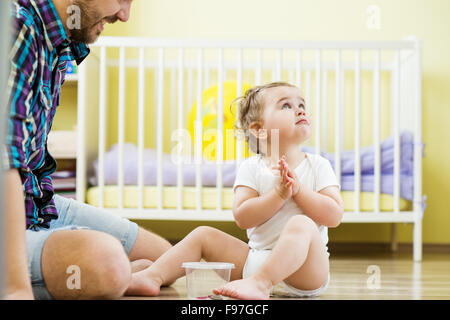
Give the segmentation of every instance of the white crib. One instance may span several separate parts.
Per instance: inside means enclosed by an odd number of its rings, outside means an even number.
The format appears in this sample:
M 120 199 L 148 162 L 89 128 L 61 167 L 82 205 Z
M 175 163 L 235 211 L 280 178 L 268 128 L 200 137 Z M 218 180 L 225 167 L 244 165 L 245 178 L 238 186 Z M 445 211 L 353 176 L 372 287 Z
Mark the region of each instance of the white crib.
M 217 129 L 217 159 L 223 159 L 224 152 L 223 137 L 224 125 L 223 84 L 229 80 L 235 81 L 239 97 L 245 82 L 252 85 L 281 80 L 296 84 L 303 90 L 314 120 L 314 134 L 309 144 L 317 153 L 325 151 L 334 152 L 336 175 L 341 178 L 341 155 L 344 150 L 354 149 L 354 185 L 353 196 L 343 218 L 343 223 L 393 223 L 392 246 L 396 246 L 395 223 L 414 223 L 413 256 L 415 261 L 422 261 L 422 230 L 421 221 L 423 212 L 422 191 L 421 42 L 413 38 L 394 42 L 316 42 L 224 41 L 102 37 L 91 47 L 91 56 L 79 67 L 78 107 L 77 199 L 85 202 L 94 159 L 98 159 L 97 176 L 97 205 L 129 219 L 232 221 L 233 217 L 229 206 L 223 207 L 226 196 L 222 173 L 223 161 L 216 161 L 217 177 L 214 192 L 207 195 L 201 177 L 202 163 L 202 92 L 212 84 L 218 84 Z M 177 183 L 167 193 L 163 181 L 163 156 L 169 146 L 167 135 L 186 127 L 187 115 L 196 100 L 196 133 L 192 151 L 195 164 L 195 184 L 187 194 L 183 181 L 183 162 L 177 162 Z M 414 135 L 414 164 L 413 169 L 414 195 L 409 208 L 401 207 L 400 132 L 406 129 Z M 381 208 L 382 195 L 380 190 L 381 162 L 380 148 L 382 136 L 394 136 L 393 185 L 392 206 L 386 210 Z M 375 146 L 374 183 L 370 209 L 362 209 L 360 155 L 363 146 Z M 105 157 L 106 148 L 117 142 L 118 153 L 117 172 L 113 206 L 106 204 Z M 131 141 L 137 145 L 137 180 L 132 189 L 125 184 L 124 155 L 125 143 Z M 148 193 L 144 184 L 144 151 L 148 147 L 156 151 L 156 182 L 152 193 Z M 236 167 L 243 160 L 242 141 L 237 140 Z M 216 205 L 205 208 L 202 197 L 213 196 Z M 178 142 L 176 152 L 183 152 L 178 136 L 173 136 L 171 142 Z M 125 205 L 129 195 L 137 197 L 135 205 Z M 144 205 L 149 196 L 156 202 L 153 206 Z M 183 203 L 189 200 L 195 204 L 187 208 Z M 175 205 L 165 206 L 168 197 Z

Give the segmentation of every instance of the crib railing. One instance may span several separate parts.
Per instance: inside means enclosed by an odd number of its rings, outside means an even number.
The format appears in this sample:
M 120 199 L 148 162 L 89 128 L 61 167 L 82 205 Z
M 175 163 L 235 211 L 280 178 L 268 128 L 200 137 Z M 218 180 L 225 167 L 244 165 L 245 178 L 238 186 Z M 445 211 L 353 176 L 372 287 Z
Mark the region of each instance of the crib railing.
M 101 37 L 92 47 L 93 53 L 89 63 L 79 67 L 79 106 L 78 111 L 79 143 L 77 167 L 77 198 L 84 202 L 90 163 L 98 158 L 99 207 L 104 207 L 105 172 L 104 162 L 107 143 L 107 126 L 117 126 L 118 164 L 118 207 L 110 210 L 129 218 L 193 220 L 232 220 L 231 210 L 222 210 L 223 182 L 222 170 L 224 154 L 223 136 L 224 132 L 224 82 L 230 79 L 236 81 L 236 96 L 241 96 L 244 82 L 254 85 L 279 80 L 292 82 L 301 88 L 314 113 L 315 127 L 312 144 L 316 153 L 331 150 L 332 141 L 336 176 L 341 179 L 341 153 L 348 148 L 344 145 L 353 139 L 355 171 L 354 211 L 345 213 L 343 222 L 399 222 L 414 223 L 414 255 L 416 260 L 420 260 L 422 201 L 421 175 L 422 167 L 421 88 L 421 43 L 415 39 L 387 42 L 292 42 L 244 41 L 210 41 Z M 183 209 L 183 161 L 177 161 L 177 209 L 163 208 L 163 154 L 167 148 L 164 138 L 164 110 L 170 104 L 173 120 L 169 131 L 177 133 L 173 140 L 182 142 L 188 108 L 195 98 L 196 108 L 194 150 L 196 185 L 196 210 Z M 216 161 L 217 166 L 216 207 L 213 211 L 202 209 L 202 157 L 204 128 L 202 123 L 203 91 L 212 83 L 217 83 L 217 114 Z M 127 74 L 130 69 L 137 70 L 137 121 L 134 125 L 137 132 L 138 160 L 138 205 L 136 209 L 124 208 L 124 145 L 126 141 Z M 144 208 L 144 177 L 145 122 L 149 91 L 152 95 L 156 121 L 154 134 L 157 157 L 157 209 Z M 360 211 L 361 175 L 360 159 L 362 144 L 362 116 L 366 116 L 371 111 L 372 141 L 375 150 L 373 211 Z M 414 195 L 412 211 L 400 211 L 400 132 L 406 129 L 414 133 Z M 394 136 L 393 212 L 380 211 L 381 145 L 382 126 L 389 119 L 389 133 Z M 117 123 L 111 124 L 108 120 L 108 111 L 117 106 L 108 103 L 108 71 L 110 67 L 118 68 Z M 388 116 L 380 113 L 386 108 L 382 102 L 382 90 L 387 90 L 382 78 L 384 73 L 388 74 L 389 103 Z M 236 167 L 244 158 L 244 145 L 242 139 L 236 139 Z M 152 91 L 147 81 L 150 70 L 154 76 Z M 184 148 L 179 142 L 175 151 L 180 158 Z M 346 123 L 346 114 L 353 114 L 353 124 Z M 367 88 L 367 78 L 371 79 L 371 89 Z M 173 99 L 167 103 L 167 90 Z M 98 104 L 98 112 L 92 110 Z

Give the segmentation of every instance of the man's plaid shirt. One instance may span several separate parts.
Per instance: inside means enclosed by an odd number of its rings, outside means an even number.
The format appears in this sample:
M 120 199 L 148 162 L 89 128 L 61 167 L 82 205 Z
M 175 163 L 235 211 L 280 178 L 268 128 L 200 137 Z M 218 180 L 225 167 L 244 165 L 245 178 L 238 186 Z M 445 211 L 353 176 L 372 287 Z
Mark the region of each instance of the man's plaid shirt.
M 53 199 L 54 192 L 50 175 L 56 170 L 56 162 L 47 150 L 47 137 L 52 125 L 56 109 L 59 104 L 61 86 L 64 81 L 65 74 L 68 62 L 74 60 L 79 64 L 88 54 L 90 49 L 84 44 L 70 41 L 54 6 L 52 0 L 14 0 L 11 11 L 12 19 L 12 41 L 10 53 L 10 71 L 7 88 L 8 105 L 6 109 L 7 127 L 4 157 L 6 169 L 18 168 L 20 174 L 24 191 L 27 228 L 33 228 L 37 226 L 48 228 L 51 220 L 56 219 L 58 215 Z

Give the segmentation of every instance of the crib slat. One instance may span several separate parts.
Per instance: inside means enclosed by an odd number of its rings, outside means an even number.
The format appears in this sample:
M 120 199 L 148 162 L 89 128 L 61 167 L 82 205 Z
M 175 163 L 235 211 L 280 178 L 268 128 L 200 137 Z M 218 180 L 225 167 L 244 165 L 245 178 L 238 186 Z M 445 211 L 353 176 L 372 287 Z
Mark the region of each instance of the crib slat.
M 223 130 L 224 126 L 223 121 L 224 117 L 223 106 L 224 108 L 223 100 L 224 94 L 223 90 L 224 78 L 224 72 L 223 49 L 219 47 L 218 62 L 218 92 L 217 113 L 218 121 L 216 146 L 217 180 L 217 210 L 221 210 L 222 206 L 222 197 L 223 179 L 222 175 L 223 153 Z
M 162 211 L 163 203 L 163 176 L 162 172 L 163 160 L 163 113 L 164 91 L 164 48 L 160 48 L 158 56 L 158 67 L 157 84 L 158 88 L 157 97 L 157 179 L 158 201 L 158 209 Z
M 400 52 L 398 49 L 395 54 L 395 80 L 394 90 L 395 94 L 393 110 L 394 151 L 394 210 L 395 214 L 399 212 L 400 184 L 400 138 L 399 119 L 400 97 L 400 87 L 401 81 L 400 77 L 401 73 L 400 56 Z
M 341 91 L 340 89 L 341 94 L 341 98 L 340 102 L 342 109 L 342 114 L 345 114 L 346 106 L 346 94 L 345 96 L 346 88 L 346 80 L 345 76 L 346 70 L 343 65 L 342 63 L 342 70 L 340 78 L 341 84 Z M 344 139 L 345 135 L 346 121 L 345 115 L 341 117 L 340 126 L 341 130 L 340 131 L 341 136 L 340 143 L 340 149 L 343 150 L 345 149 Z M 342 53 L 341 56 L 342 58 Z
M 380 177 L 381 173 L 380 136 L 380 50 L 376 50 L 375 55 L 375 62 L 373 74 L 374 92 L 373 96 L 374 100 L 373 104 L 374 132 L 375 160 L 374 167 L 374 211 L 379 214 L 380 210 Z
M 104 193 L 105 179 L 104 175 L 105 147 L 106 123 L 106 60 L 106 48 L 101 46 L 100 53 L 100 67 L 99 108 L 99 130 L 98 171 L 99 203 L 99 208 L 104 208 Z
M 205 75 L 204 84 L 207 89 L 209 87 L 211 82 L 210 80 L 211 74 L 210 75 L 211 71 L 211 68 L 206 65 L 205 70 Z
M 339 184 L 341 184 L 341 109 L 342 111 L 341 102 L 341 89 L 342 85 L 341 80 L 342 65 L 341 58 L 341 51 L 337 49 L 336 54 L 336 64 L 335 69 L 336 67 L 335 75 L 336 79 L 336 99 L 335 104 L 336 102 L 335 119 L 335 171 Z
M 311 116 L 312 110 L 312 106 L 311 87 L 311 71 L 307 69 L 306 74 L 305 94 L 306 105 L 306 109 L 310 114 Z M 312 139 L 310 139 L 307 141 L 307 145 L 310 145 Z
M 175 66 L 171 66 L 170 71 L 170 113 L 171 115 L 175 115 L 177 111 L 177 96 L 176 98 L 177 92 L 177 67 Z M 176 118 L 177 117 L 173 116 L 169 118 L 170 124 L 170 132 L 174 132 L 176 129 Z
M 193 81 L 194 75 L 194 70 L 195 68 L 191 66 L 191 64 L 186 61 L 185 60 L 184 64 L 187 69 L 187 90 L 186 97 L 185 101 L 188 102 L 184 104 L 184 109 L 185 111 L 190 109 L 193 104 L 194 86 L 194 79 Z
M 417 213 L 422 211 L 422 45 L 418 40 L 416 43 L 416 57 L 414 61 L 415 65 L 412 71 L 414 75 L 415 79 L 413 86 L 415 90 L 414 104 L 415 108 L 415 124 L 414 147 L 414 211 Z
M 184 50 L 180 47 L 178 55 L 178 115 L 177 113 L 178 119 L 178 147 L 177 178 L 177 208 L 182 211 L 183 197 L 183 170 L 182 151 L 182 147 L 185 142 L 182 133 L 183 128 L 184 112 L 184 105 L 183 101 L 184 97 Z
M 413 254 L 414 252 L 414 261 L 422 261 L 422 212 L 423 214 L 422 203 L 422 68 L 422 45 L 420 41 L 416 41 L 415 48 L 415 53 L 416 57 L 413 61 L 412 71 L 414 75 L 414 82 L 412 85 L 415 90 L 414 103 L 415 126 L 414 141 L 414 207 L 415 217 L 413 237 L 414 243 Z
M 236 97 L 238 97 L 242 96 L 243 80 L 243 52 L 242 48 L 238 48 L 237 67 L 237 88 Z M 236 164 L 238 168 L 240 164 L 243 160 L 243 140 L 239 138 L 236 138 L 236 155 L 237 162 Z M 238 119 L 237 117 L 239 113 L 239 105 L 240 104 L 236 103 L 236 120 Z
M 292 69 L 288 67 L 288 83 L 295 84 L 294 77 L 294 72 L 296 72 Z
M 143 159 L 144 149 L 144 143 L 145 141 L 144 136 L 145 132 L 144 128 L 145 122 L 144 123 L 145 115 L 145 59 L 145 49 L 140 47 L 139 54 L 139 59 L 138 90 L 138 200 L 138 207 L 141 211 L 144 206 L 144 172 L 143 167 L 144 163 Z
M 118 131 L 118 171 L 118 208 L 123 210 L 123 198 L 124 176 L 124 152 L 125 120 L 124 122 L 125 114 L 125 47 L 120 47 L 119 68 L 119 92 Z
M 412 71 L 415 77 L 413 87 L 415 90 L 414 104 L 415 110 L 414 112 L 415 116 L 415 124 L 414 147 L 414 210 L 417 214 L 422 213 L 422 45 L 418 40 L 416 43 L 416 57 L 414 61 L 415 65 Z
M 78 104 L 77 113 L 77 124 L 78 128 L 84 128 L 77 130 L 77 150 L 76 173 L 76 199 L 81 202 L 85 202 L 85 198 L 87 183 L 87 157 L 86 128 L 89 128 L 86 118 L 86 108 L 87 88 L 86 81 L 87 73 L 86 66 L 83 64 L 78 67 L 78 75 L 79 79 L 77 93 Z
M 202 164 L 202 137 L 203 133 L 202 122 L 202 109 L 203 75 L 203 66 L 204 60 L 203 53 L 203 49 L 199 47 L 198 52 L 198 60 L 197 83 L 197 104 L 195 128 L 196 154 L 196 207 L 199 212 L 202 208 L 202 176 L 201 172 Z
M 297 87 L 301 89 L 303 92 L 302 87 L 302 50 L 300 49 L 298 49 L 296 53 L 296 83 Z
M 321 71 L 322 67 L 321 54 L 321 50 L 317 50 L 316 53 L 316 104 L 315 108 L 316 114 L 315 113 L 316 122 L 315 120 L 316 125 L 315 148 L 315 152 L 316 154 L 320 154 L 321 148 L 320 141 L 321 137 L 320 133 L 321 129 L 320 119 L 321 121 L 321 111 L 320 113 L 321 105 Z
M 282 65 L 282 49 L 277 49 L 276 54 L 276 58 L 275 73 L 275 77 L 274 81 L 281 81 L 282 79 L 282 70 L 283 66 Z
M 322 134 L 322 139 L 321 146 L 323 151 L 327 152 L 328 150 L 327 144 L 328 130 L 328 107 L 327 102 L 328 74 L 327 70 L 324 70 L 322 74 L 322 112 L 321 110 L 322 116 L 321 125 L 322 131 L 321 136 Z
M 355 167 L 354 169 L 355 173 L 354 177 L 355 181 L 354 185 L 355 187 L 355 212 L 358 213 L 360 212 L 360 181 L 361 177 L 360 154 L 360 102 L 361 80 L 361 66 L 360 49 L 357 49 L 355 53 L 355 138 L 354 142 L 355 146 Z
M 263 69 L 262 54 L 262 49 L 258 49 L 257 52 L 256 61 L 255 80 L 255 85 L 261 85 L 262 83 L 262 73 Z

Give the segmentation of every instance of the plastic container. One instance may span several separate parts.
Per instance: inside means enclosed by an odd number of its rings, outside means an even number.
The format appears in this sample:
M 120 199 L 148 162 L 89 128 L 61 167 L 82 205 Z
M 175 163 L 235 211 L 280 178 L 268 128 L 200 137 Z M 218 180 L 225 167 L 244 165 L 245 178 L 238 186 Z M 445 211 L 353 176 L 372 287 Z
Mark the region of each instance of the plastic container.
M 221 286 L 230 281 L 231 270 L 235 267 L 233 263 L 213 262 L 186 262 L 181 265 L 186 271 L 186 279 L 187 295 L 189 299 L 198 299 L 202 300 L 209 299 L 222 299 L 221 296 L 214 295 L 212 290 Z

